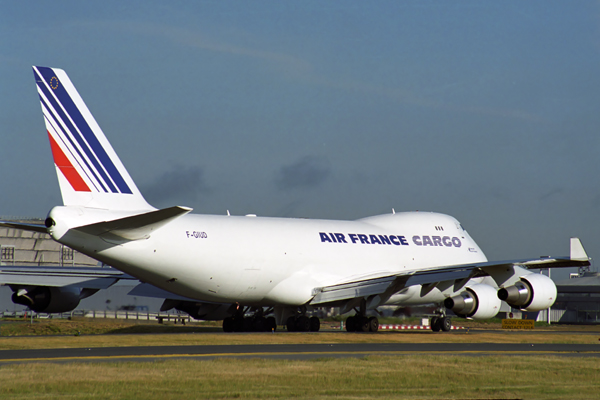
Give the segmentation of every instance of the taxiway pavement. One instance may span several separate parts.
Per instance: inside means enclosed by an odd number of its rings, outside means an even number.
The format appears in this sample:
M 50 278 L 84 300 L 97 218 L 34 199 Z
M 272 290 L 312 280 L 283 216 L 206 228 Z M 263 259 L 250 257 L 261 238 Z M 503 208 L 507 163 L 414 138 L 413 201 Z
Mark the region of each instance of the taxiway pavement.
M 151 361 L 161 359 L 183 358 L 188 359 L 241 358 L 291 359 L 297 360 L 321 358 L 350 357 L 362 357 L 372 355 L 398 356 L 419 354 L 476 356 L 493 355 L 501 356 L 512 355 L 547 355 L 600 357 L 600 344 L 577 344 L 475 343 L 353 343 L 349 344 L 273 344 L 237 345 L 164 346 L 114 347 L 45 349 L 0 350 L 0 364 L 39 362 L 90 362 Z

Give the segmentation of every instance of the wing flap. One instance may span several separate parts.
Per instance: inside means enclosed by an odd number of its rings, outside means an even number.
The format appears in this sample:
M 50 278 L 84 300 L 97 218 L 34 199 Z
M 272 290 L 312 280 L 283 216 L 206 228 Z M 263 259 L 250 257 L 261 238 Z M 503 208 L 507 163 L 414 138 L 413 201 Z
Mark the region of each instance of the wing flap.
M 328 303 L 340 300 L 344 300 L 359 297 L 367 297 L 373 295 L 384 293 L 397 278 L 397 276 L 394 275 L 383 278 L 377 278 L 364 280 L 319 288 L 313 290 L 315 296 L 309 304 L 314 305 Z

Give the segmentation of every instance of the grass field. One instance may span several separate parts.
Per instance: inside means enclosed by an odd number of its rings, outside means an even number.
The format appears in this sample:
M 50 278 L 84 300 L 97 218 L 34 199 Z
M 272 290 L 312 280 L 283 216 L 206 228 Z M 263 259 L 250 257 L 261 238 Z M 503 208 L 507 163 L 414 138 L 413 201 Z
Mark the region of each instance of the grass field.
M 0 398 L 20 399 L 59 398 L 98 399 L 180 399 L 184 398 L 211 399 L 260 399 L 264 398 L 285 399 L 387 399 L 391 398 L 426 399 L 597 399 L 600 391 L 600 365 L 596 358 L 532 357 L 491 357 L 411 356 L 388 357 L 372 356 L 362 358 L 313 360 L 309 361 L 220 359 L 203 361 L 189 360 L 174 360 L 138 363 L 56 364 L 31 364 L 0 366 Z
M 382 399 L 395 398 L 418 399 L 596 399 L 600 397 L 600 363 L 596 357 L 504 356 L 468 356 L 405 355 L 401 356 L 369 356 L 361 358 L 321 359 L 304 361 L 252 359 L 178 360 L 134 362 L 62 363 L 31 363 L 0 366 L 0 399 L 66 398 L 73 399 L 172 399 L 176 398 L 245 399 L 271 398 L 282 399 Z M 136 323 L 131 321 L 97 320 L 53 321 L 1 325 L 0 349 L 175 345 L 223 344 L 400 342 L 408 343 L 443 342 L 497 343 L 600 343 L 600 327 L 542 326 L 526 333 L 497 330 L 497 322 L 469 326 L 469 330 L 441 333 L 426 331 L 381 332 L 377 334 L 362 334 L 345 332 L 232 334 L 216 333 L 220 329 L 212 324 L 197 324 L 181 326 Z M 127 334 L 141 331 L 148 334 Z M 27 336 L 13 336 L 19 332 Z

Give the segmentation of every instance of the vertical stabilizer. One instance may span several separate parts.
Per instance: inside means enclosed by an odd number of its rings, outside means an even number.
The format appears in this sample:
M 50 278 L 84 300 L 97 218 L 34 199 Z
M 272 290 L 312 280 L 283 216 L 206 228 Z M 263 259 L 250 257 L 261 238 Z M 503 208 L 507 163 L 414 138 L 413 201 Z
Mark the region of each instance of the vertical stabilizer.
M 34 74 L 57 174 L 64 205 L 89 207 L 113 210 L 150 210 L 155 209 L 146 202 L 87 107 L 65 72 L 61 69 L 42 67 L 33 67 Z

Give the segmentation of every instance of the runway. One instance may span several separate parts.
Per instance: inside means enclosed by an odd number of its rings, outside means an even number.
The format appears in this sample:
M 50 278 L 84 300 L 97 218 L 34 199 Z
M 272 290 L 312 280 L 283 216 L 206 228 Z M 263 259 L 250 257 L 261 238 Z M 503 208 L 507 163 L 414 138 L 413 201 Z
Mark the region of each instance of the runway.
M 177 346 L 111 347 L 97 348 L 83 348 L 24 350 L 0 350 L 0 364 L 42 362 L 110 362 L 133 361 L 138 362 L 171 359 L 186 359 L 247 358 L 280 359 L 300 360 L 320 358 L 361 357 L 373 355 L 397 356 L 416 355 L 440 355 L 485 356 L 491 355 L 504 356 L 556 355 L 574 357 L 600 357 L 600 344 L 541 344 L 451 343 L 357 343 L 353 344 L 315 344 L 227 345 Z

